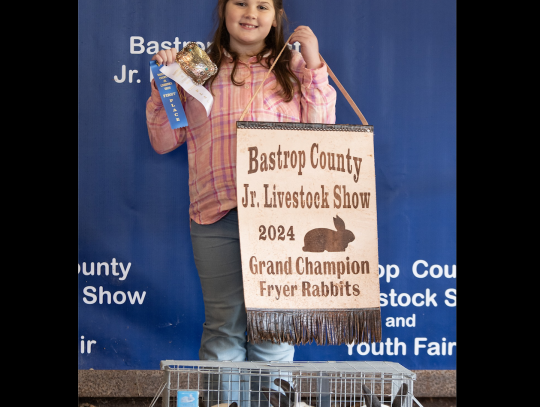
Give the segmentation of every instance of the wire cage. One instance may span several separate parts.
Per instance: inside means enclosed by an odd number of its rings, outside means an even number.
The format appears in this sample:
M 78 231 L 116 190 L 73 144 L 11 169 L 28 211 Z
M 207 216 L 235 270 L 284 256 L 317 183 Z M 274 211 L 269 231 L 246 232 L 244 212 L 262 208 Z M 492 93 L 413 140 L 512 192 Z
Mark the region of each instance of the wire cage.
M 413 407 L 413 402 L 422 407 L 413 394 L 413 383 L 416 378 L 416 374 L 397 363 L 385 362 L 249 362 L 207 361 L 173 361 L 167 360 L 160 363 L 160 367 L 164 374 L 164 379 L 150 406 L 153 407 L 161 396 L 161 407 L 346 407 Z

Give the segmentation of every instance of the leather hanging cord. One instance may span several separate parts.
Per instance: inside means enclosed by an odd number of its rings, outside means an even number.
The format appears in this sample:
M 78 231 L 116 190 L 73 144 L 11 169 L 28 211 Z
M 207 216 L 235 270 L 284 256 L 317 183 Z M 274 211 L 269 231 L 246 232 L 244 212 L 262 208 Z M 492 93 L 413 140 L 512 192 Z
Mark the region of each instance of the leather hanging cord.
M 326 64 L 328 72 L 330 76 L 334 81 L 337 85 L 340 90 L 355 112 L 360 119 L 363 125 L 367 126 L 369 124 L 368 123 L 364 116 L 359 109 L 348 93 L 339 81 L 323 58 L 321 54 L 319 54 L 320 56 L 321 61 Z
M 266 81 L 277 62 L 279 58 L 287 46 L 289 41 L 294 33 L 286 40 L 285 45 L 286 46 L 284 46 L 272 65 L 266 75 L 264 79 L 251 99 L 242 114 L 239 120 L 240 121 L 242 121 L 251 104 L 258 93 Z
M 363 125 L 368 125 L 367 121 L 353 100 L 334 74 L 326 62 L 323 58 L 321 54 L 319 54 L 321 61 L 326 64 L 329 76 L 332 78 L 355 112 L 360 119 Z M 243 121 L 243 119 L 254 99 L 268 78 L 271 72 L 275 66 L 279 58 L 287 46 L 290 39 L 294 33 L 287 39 L 284 46 L 272 65 L 266 75 L 264 79 L 248 103 L 239 120 L 239 121 Z

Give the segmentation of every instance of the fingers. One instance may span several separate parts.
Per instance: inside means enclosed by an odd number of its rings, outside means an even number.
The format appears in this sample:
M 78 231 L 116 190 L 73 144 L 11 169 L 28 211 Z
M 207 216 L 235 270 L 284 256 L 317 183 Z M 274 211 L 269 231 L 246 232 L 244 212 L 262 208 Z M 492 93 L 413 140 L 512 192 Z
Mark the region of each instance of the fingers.
M 311 27 L 305 26 L 298 26 L 294 31 L 294 32 L 301 31 L 308 31 L 312 32 L 313 31 L 309 28 Z
M 171 60 L 172 62 L 176 62 L 176 56 L 177 52 L 176 48 L 171 48 L 170 50 L 166 50 L 170 52 L 171 56 Z
M 158 53 L 153 56 L 151 60 L 155 60 L 158 64 L 163 65 L 169 65 L 175 62 L 176 62 L 176 56 L 177 52 L 176 48 L 170 48 L 172 49 L 162 50 L 158 52 Z
M 319 55 L 319 47 L 317 38 L 313 32 L 309 27 L 305 26 L 298 26 L 294 31 L 289 41 L 289 44 L 293 44 L 296 42 L 300 43 L 301 47 L 300 51 L 306 63 L 306 68 L 311 69 L 316 69 L 322 66 Z
M 294 31 L 290 41 L 288 42 L 292 44 L 297 41 L 300 42 L 301 38 L 303 40 L 312 38 L 316 38 L 315 35 L 311 29 L 307 26 L 298 26 Z
M 305 26 L 299 26 L 293 33 L 289 41 L 289 44 L 293 44 L 298 41 L 302 47 L 306 47 L 316 49 L 318 49 L 318 42 L 317 38 L 313 32 L 309 27 Z

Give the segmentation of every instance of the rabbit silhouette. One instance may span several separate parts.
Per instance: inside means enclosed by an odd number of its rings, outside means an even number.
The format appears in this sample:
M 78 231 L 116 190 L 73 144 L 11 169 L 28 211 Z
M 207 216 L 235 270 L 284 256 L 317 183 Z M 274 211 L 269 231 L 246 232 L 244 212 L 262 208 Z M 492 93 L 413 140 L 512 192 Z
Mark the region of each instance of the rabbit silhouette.
M 355 241 L 355 235 L 349 230 L 345 229 L 345 222 L 337 215 L 333 218 L 336 231 L 324 228 L 318 228 L 307 232 L 304 238 L 304 247 L 301 249 L 305 252 L 324 252 L 325 250 L 328 252 L 344 252 L 350 242 Z

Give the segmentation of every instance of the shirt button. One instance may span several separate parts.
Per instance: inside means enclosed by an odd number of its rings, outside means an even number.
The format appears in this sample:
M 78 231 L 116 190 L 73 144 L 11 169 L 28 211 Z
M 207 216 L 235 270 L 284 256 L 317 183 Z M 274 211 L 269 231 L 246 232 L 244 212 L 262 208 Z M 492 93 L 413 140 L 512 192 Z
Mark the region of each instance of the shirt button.
M 244 86 L 247 90 L 248 88 L 249 90 L 250 86 L 249 84 L 245 84 Z

